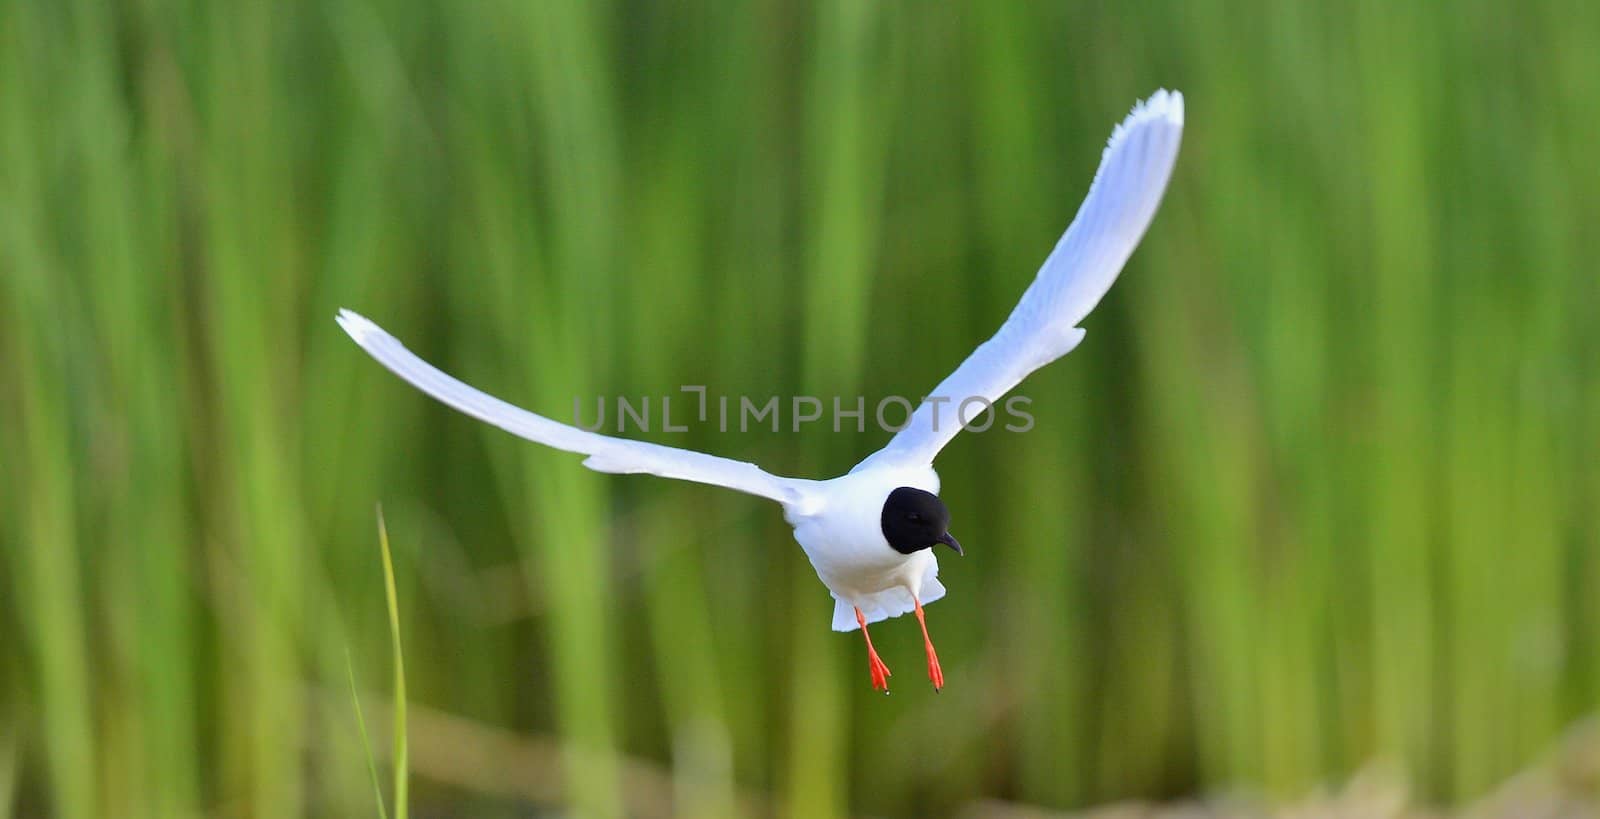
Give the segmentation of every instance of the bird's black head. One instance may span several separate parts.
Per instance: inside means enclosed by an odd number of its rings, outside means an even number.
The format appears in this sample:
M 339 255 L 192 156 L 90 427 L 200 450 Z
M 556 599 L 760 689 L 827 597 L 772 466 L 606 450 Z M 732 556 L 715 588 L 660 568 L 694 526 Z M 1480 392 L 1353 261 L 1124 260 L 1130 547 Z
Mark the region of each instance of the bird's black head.
M 883 507 L 881 522 L 881 529 L 890 546 L 898 552 L 908 555 L 941 543 L 950 547 L 959 554 L 964 554 L 961 545 L 948 531 L 950 517 L 948 509 L 936 495 L 916 488 L 898 487 L 890 493 Z

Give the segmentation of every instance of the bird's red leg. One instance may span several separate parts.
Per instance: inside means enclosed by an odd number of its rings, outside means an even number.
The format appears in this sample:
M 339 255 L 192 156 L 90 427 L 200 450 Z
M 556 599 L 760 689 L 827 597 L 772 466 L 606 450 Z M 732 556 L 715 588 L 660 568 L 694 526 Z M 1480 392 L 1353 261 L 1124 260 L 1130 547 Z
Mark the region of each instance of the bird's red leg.
M 928 634 L 923 609 L 919 601 L 914 596 L 915 612 L 924 638 L 929 677 L 936 691 L 942 689 L 944 682 L 942 671 L 935 649 Z
M 888 677 L 891 676 L 891 672 L 881 659 L 875 650 L 868 632 L 865 618 L 859 607 L 855 607 L 856 618 L 867 645 L 869 665 L 874 690 L 881 690 L 888 694 Z

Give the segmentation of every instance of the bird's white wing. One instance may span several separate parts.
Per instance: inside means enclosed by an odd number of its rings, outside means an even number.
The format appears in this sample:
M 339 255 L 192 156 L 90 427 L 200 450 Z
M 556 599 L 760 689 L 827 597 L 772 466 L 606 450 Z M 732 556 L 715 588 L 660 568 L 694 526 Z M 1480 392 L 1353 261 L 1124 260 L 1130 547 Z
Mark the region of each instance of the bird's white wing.
M 341 310 L 336 320 L 352 339 L 384 366 L 420 390 L 455 409 L 531 441 L 589 457 L 582 463 L 595 471 L 624 474 L 641 473 L 725 487 L 775 500 L 786 505 L 803 504 L 810 497 L 809 481 L 776 477 L 751 464 L 683 449 L 601 435 L 555 421 L 520 408 L 475 389 L 437 369 L 406 349 L 400 342 L 370 320 L 349 310 Z
M 1033 371 L 1071 351 L 1085 336 L 1077 324 L 1092 310 L 1112 284 L 1152 220 L 1176 161 L 1185 113 L 1182 94 L 1161 90 L 1137 105 L 1112 134 L 1086 198 L 1075 217 L 1004 324 L 933 391 L 889 444 L 856 467 L 857 471 L 878 462 L 928 464 L 961 428 L 960 406 L 971 398 L 995 403 Z M 975 422 L 985 406 L 974 399 L 968 403 L 964 419 Z

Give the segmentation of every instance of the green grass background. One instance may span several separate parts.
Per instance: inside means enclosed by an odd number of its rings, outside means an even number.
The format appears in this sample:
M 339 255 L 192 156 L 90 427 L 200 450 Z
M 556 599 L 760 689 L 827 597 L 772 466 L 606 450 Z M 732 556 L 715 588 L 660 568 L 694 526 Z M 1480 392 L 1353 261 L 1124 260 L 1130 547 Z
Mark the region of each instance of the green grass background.
M 372 509 L 382 501 L 395 550 L 412 703 L 553 746 L 563 764 L 507 776 L 556 781 L 556 800 L 583 817 L 630 813 L 639 766 L 671 776 L 666 814 L 727 816 L 750 794 L 795 816 L 944 814 L 980 796 L 1060 807 L 1249 787 L 1288 797 L 1382 759 L 1399 763 L 1430 800 L 1468 800 L 1528 763 L 1600 700 L 1600 161 L 1600 5 L 1579 0 L 1313 3 L 556 2 L 0 0 L 0 817 L 373 815 L 372 791 L 344 675 L 347 646 L 363 687 L 386 690 L 391 658 Z M 1164 207 L 1076 353 L 1028 380 L 1035 430 L 958 437 L 938 462 L 966 559 L 943 559 L 949 598 L 928 610 L 950 685 L 937 698 L 922 681 L 919 635 L 909 619 L 873 629 L 896 678 L 893 697 L 873 696 L 858 638 L 827 632 L 831 603 L 770 503 L 706 487 L 587 473 L 574 457 L 526 444 L 440 407 L 384 372 L 338 332 L 334 310 L 355 307 L 464 380 L 561 419 L 577 395 L 660 396 L 697 383 L 720 395 L 920 396 L 999 324 L 1078 205 L 1110 128 L 1137 99 L 1164 85 L 1187 94 L 1188 132 Z M 886 440 L 814 426 L 799 433 L 690 431 L 647 436 L 814 477 L 840 473 Z M 455 753 L 418 718 L 410 728 L 418 815 L 526 815 L 515 800 L 429 778 L 422 756 Z

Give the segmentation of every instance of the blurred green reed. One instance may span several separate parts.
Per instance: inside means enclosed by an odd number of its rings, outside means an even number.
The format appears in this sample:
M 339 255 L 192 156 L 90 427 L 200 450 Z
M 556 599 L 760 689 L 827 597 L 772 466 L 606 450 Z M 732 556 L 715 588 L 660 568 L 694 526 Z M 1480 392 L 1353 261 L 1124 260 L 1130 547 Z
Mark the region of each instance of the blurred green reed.
M 1058 806 L 1246 787 L 1289 796 L 1379 759 L 1402 763 L 1422 792 L 1445 803 L 1471 797 L 1535 760 L 1560 729 L 1594 710 L 1600 685 L 1600 322 L 1594 215 L 1600 212 L 1600 11 L 1591 3 L 1140 4 L 550 3 L 342 0 L 261 5 L 1 1 L 0 26 L 0 816 L 371 815 L 371 786 L 344 690 L 350 646 L 358 679 L 382 679 L 390 662 L 383 585 L 370 569 L 372 503 L 389 511 L 414 701 L 496 728 L 560 741 L 562 802 L 577 816 L 621 816 L 640 763 L 666 771 L 677 816 L 731 816 L 752 792 L 794 816 L 944 814 L 979 796 Z M 601 475 L 439 407 L 383 372 L 337 332 L 334 310 L 356 307 L 465 380 L 563 420 L 574 397 L 672 395 L 675 419 L 693 414 L 693 383 L 717 395 L 920 396 L 998 325 L 1079 203 L 1108 130 L 1136 99 L 1163 85 L 1187 93 L 1188 133 L 1167 203 L 1076 354 L 1027 381 L 1035 430 L 959 437 L 938 464 L 969 557 L 943 561 L 951 596 L 928 611 L 951 685 L 936 698 L 924 683 L 915 624 L 893 620 L 873 632 L 895 674 L 891 698 L 872 695 L 857 637 L 828 633 L 830 602 L 770 504 L 704 487 Z M 884 441 L 882 432 L 717 432 L 713 417 L 685 433 L 645 434 L 811 477 L 840 473 Z M 414 803 L 453 814 L 521 816 L 519 807 L 416 770 Z
M 378 516 L 378 528 L 393 665 L 393 709 L 389 729 L 392 736 L 391 751 L 393 778 L 392 790 L 396 819 L 404 819 L 409 813 L 409 754 L 407 722 L 407 699 L 397 595 L 392 556 L 385 523 L 380 508 Z M 352 707 L 363 753 L 366 759 L 380 819 L 388 819 L 387 800 L 384 796 L 355 678 L 353 664 L 346 653 L 346 671 L 351 690 Z

